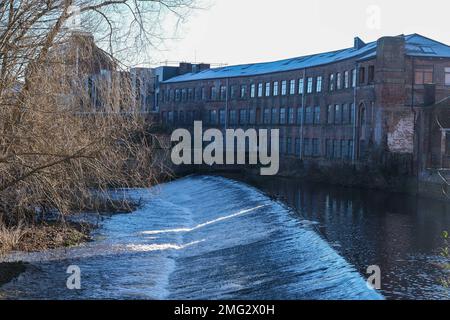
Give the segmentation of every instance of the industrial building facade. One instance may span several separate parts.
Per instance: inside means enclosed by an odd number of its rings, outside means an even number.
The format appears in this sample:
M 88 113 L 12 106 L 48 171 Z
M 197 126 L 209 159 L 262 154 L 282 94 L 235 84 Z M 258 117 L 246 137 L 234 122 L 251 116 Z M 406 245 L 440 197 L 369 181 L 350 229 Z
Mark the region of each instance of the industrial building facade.
M 229 128 L 272 128 L 280 130 L 280 151 L 283 159 L 299 159 L 324 165 L 343 163 L 359 164 L 384 158 L 388 155 L 405 155 L 411 158 L 411 169 L 417 173 L 423 169 L 435 166 L 449 166 L 450 152 L 450 130 L 435 124 L 436 112 L 442 113 L 450 107 L 442 107 L 442 102 L 450 96 L 450 47 L 446 45 L 417 34 L 381 38 L 377 41 L 367 44 L 357 37 L 352 48 L 280 61 L 210 69 L 208 65 L 182 64 L 168 76 L 159 78 L 157 93 L 157 107 L 162 123 L 173 128 L 190 128 L 195 120 L 202 120 L 204 127 L 213 127 L 225 130 Z M 430 142 L 431 137 L 439 137 L 439 143 Z M 164 74 L 164 67 L 159 67 L 157 73 Z M 433 107 L 438 101 L 441 107 Z M 449 121 L 440 121 L 445 125 Z

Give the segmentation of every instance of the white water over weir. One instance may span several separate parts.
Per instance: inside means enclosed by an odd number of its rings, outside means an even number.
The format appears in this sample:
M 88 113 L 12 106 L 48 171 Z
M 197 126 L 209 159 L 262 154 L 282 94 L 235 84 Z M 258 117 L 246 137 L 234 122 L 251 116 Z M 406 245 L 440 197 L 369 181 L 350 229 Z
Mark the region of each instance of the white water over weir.
M 23 275 L 0 289 L 7 298 L 38 299 L 283 299 L 383 299 L 381 295 L 368 288 L 363 277 L 314 231 L 312 226 L 280 204 L 253 188 L 241 183 L 218 177 L 192 176 L 154 188 L 151 193 L 146 190 L 129 191 L 133 196 L 145 198 L 145 205 L 133 214 L 114 216 L 106 220 L 96 234 L 96 240 L 81 247 L 35 254 L 15 254 L 6 259 L 28 261 L 31 265 Z M 79 266 L 82 273 L 82 289 L 71 291 L 66 288 L 67 268 L 70 264 Z

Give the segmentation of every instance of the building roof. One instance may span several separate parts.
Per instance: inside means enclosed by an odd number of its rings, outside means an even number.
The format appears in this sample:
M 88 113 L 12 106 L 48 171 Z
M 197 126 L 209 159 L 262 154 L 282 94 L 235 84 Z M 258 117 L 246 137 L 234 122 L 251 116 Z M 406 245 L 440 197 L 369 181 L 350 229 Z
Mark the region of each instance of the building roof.
M 353 47 L 336 51 L 310 55 L 288 59 L 272 62 L 248 64 L 209 69 L 196 73 L 189 73 L 172 78 L 163 83 L 173 83 L 199 80 L 218 79 L 268 74 L 278 72 L 290 71 L 323 65 L 358 57 L 362 60 L 370 59 L 376 56 L 377 41 L 373 41 L 358 49 Z M 406 44 L 406 54 L 410 56 L 450 58 L 450 46 L 428 38 L 418 34 L 413 34 L 404 36 Z

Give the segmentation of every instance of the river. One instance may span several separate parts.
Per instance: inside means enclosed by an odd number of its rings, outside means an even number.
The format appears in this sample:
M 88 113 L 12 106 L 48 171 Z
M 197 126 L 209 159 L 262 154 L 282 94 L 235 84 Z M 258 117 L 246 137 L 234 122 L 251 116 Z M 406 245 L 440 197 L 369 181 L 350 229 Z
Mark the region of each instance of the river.
M 386 195 L 373 192 L 312 185 L 274 178 L 257 181 L 244 181 L 212 176 L 191 176 L 146 190 L 126 190 L 129 196 L 142 200 L 143 206 L 133 214 L 115 215 L 104 220 L 101 226 L 94 234 L 94 241 L 75 248 L 54 250 L 42 253 L 15 253 L 6 257 L 5 261 L 24 261 L 29 263 L 27 271 L 11 282 L 0 288 L 0 295 L 7 299 L 375 299 L 412 298 L 416 299 L 445 298 L 447 292 L 438 285 L 438 273 L 435 263 L 440 242 L 439 233 L 450 226 L 449 207 L 444 203 L 393 196 L 394 202 Z M 366 270 L 369 265 L 379 265 L 382 272 L 382 291 L 374 291 L 365 284 Z M 81 271 L 81 290 L 69 290 L 66 285 L 69 276 L 66 272 L 69 266 L 77 266 Z

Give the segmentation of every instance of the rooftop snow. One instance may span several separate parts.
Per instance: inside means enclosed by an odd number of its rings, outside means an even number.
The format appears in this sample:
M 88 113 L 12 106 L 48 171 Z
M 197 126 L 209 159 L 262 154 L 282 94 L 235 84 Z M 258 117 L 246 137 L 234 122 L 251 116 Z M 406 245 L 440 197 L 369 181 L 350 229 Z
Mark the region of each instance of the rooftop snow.
M 200 80 L 229 78 L 245 76 L 250 76 L 267 74 L 277 72 L 289 71 L 318 66 L 357 57 L 364 59 L 375 57 L 376 53 L 377 42 L 374 41 L 359 49 L 349 48 L 336 51 L 305 56 L 272 62 L 261 63 L 240 65 L 209 69 L 198 73 L 190 73 L 172 78 L 163 83 L 173 83 Z M 441 57 L 450 58 L 450 47 L 444 44 L 417 34 L 414 34 L 405 36 L 406 46 L 406 53 L 410 56 L 433 57 Z

